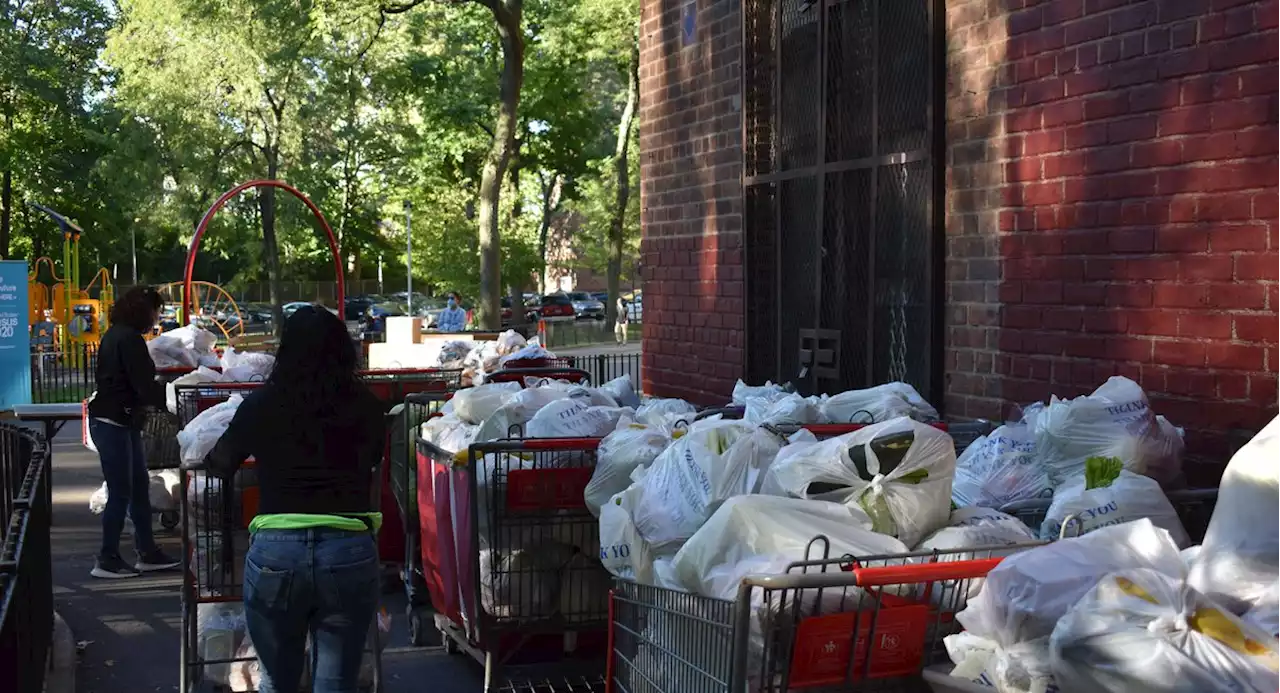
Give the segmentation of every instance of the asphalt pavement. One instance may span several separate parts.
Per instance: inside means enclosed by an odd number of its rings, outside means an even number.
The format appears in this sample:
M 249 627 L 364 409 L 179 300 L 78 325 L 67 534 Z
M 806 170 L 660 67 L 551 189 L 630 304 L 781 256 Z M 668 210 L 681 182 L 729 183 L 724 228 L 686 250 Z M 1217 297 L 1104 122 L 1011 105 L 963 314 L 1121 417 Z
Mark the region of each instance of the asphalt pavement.
M 55 607 L 66 621 L 81 651 L 76 680 L 77 693 L 178 691 L 181 616 L 178 573 L 112 581 L 89 577 L 100 538 L 100 519 L 88 510 L 89 496 L 103 483 L 97 456 L 81 447 L 79 425 L 68 424 L 53 445 L 54 514 L 52 534 Z M 393 617 L 393 633 L 382 659 L 387 693 L 419 693 L 425 689 L 435 693 L 475 693 L 481 689 L 481 669 L 469 658 L 445 654 L 439 647 L 415 648 L 408 645 L 402 591 L 384 595 L 384 606 Z M 158 521 L 154 524 L 161 547 L 172 555 L 179 555 L 180 535 L 160 529 Z M 128 559 L 132 540 L 131 526 L 121 544 Z

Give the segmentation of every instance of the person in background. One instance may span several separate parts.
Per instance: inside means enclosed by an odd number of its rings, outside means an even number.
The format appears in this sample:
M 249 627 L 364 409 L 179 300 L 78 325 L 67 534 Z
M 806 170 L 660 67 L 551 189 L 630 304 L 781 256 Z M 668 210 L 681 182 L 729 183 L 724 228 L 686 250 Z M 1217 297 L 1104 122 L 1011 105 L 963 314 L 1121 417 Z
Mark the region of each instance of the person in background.
M 164 407 L 166 390 L 156 379 L 156 369 L 142 335 L 151 331 L 158 319 L 162 301 L 157 291 L 150 287 L 135 287 L 123 295 L 110 309 L 110 327 L 102 337 L 98 352 L 96 372 L 96 391 L 88 404 L 89 434 L 98 452 L 108 495 L 102 518 L 102 544 L 91 575 L 98 578 L 129 578 L 144 572 L 174 568 L 180 563 L 159 550 L 152 533 L 149 491 L 150 477 L 145 461 L 141 433 L 148 407 Z M 138 557 L 132 566 L 120 557 L 119 546 L 126 515 L 132 519 L 134 542 Z
M 258 513 L 250 524 L 251 541 L 244 563 L 244 603 L 247 629 L 261 664 L 260 693 L 297 692 L 303 671 L 308 633 L 314 633 L 316 664 L 313 693 L 356 693 L 363 651 L 375 614 L 381 578 L 374 536 L 382 520 L 374 499 L 376 470 L 384 449 L 386 431 L 382 404 L 358 378 L 356 350 L 342 321 L 327 310 L 303 306 L 285 321 L 274 369 L 264 385 L 244 397 L 224 434 L 200 465 L 221 479 L 232 479 L 244 461 L 253 456 L 259 487 Z
M 441 332 L 463 332 L 467 319 L 466 312 L 460 305 L 459 295 L 455 292 L 450 292 L 448 296 L 447 307 L 439 315 L 437 319 L 437 330 Z
M 619 295 L 616 306 L 615 339 L 616 343 L 620 346 L 627 345 L 629 318 L 627 302 Z

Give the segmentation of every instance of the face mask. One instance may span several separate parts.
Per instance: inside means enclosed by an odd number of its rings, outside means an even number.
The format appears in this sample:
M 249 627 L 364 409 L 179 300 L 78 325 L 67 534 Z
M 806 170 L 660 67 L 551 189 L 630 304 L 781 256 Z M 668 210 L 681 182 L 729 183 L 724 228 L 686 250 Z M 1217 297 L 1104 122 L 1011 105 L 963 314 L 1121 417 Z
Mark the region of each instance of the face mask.
M 452 309 L 457 307 L 457 302 L 453 299 L 449 299 L 447 303 L 448 307 Z

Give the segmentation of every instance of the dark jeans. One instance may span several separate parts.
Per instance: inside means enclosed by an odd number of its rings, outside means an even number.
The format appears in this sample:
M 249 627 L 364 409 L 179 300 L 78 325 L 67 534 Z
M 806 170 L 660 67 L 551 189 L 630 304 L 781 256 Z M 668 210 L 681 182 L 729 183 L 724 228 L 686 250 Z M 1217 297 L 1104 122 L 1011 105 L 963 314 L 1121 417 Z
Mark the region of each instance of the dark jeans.
M 110 424 L 90 419 L 89 426 L 90 436 L 99 454 L 101 467 L 108 492 L 108 499 L 102 515 L 102 543 L 99 557 L 106 558 L 119 555 L 119 545 L 126 515 L 132 519 L 135 547 L 141 555 L 155 550 L 156 546 L 151 527 L 151 509 L 149 495 L 149 473 L 146 467 L 140 430 Z
M 308 633 L 312 634 L 315 652 L 315 676 L 313 693 L 356 693 L 360 664 L 376 608 L 380 574 L 376 544 L 370 534 L 319 528 L 300 530 L 265 530 L 255 533 L 245 561 L 244 598 L 247 627 L 262 667 L 259 693 L 296 693 L 305 663 L 305 646 Z

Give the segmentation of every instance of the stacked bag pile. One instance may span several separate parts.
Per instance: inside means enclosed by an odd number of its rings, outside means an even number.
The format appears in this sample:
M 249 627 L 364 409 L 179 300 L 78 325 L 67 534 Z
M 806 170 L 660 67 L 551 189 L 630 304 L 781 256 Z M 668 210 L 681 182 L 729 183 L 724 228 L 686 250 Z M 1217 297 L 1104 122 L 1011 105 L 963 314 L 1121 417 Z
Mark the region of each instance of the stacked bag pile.
M 215 349 L 218 339 L 214 333 L 194 325 L 188 325 L 162 333 L 147 342 L 148 350 L 157 368 L 196 368 L 202 366 L 211 367 L 220 365 L 220 361 Z
M 944 641 L 955 666 L 949 675 L 991 687 L 998 693 L 1057 691 L 1067 693 L 1274 693 L 1280 668 L 1279 612 L 1280 544 L 1276 520 L 1280 510 L 1280 420 L 1274 420 L 1229 462 L 1203 545 L 1180 551 L 1179 537 L 1147 518 L 1105 526 L 1084 535 L 1016 553 L 991 571 L 981 589 L 956 616 L 965 631 Z
M 537 337 L 529 341 L 513 330 L 507 330 L 491 341 L 472 341 L 460 340 L 445 342 L 433 366 L 445 369 L 462 369 L 461 386 L 466 387 L 484 384 L 488 375 L 500 370 L 507 362 L 525 360 L 555 358 L 554 354 L 544 348 Z
M 1145 517 L 1169 531 L 1179 546 L 1185 547 L 1190 540 L 1165 492 L 1184 486 L 1181 462 L 1183 449 L 1182 432 L 1152 410 L 1142 388 L 1127 378 L 1112 377 L 1091 394 L 1071 399 L 1051 398 L 1048 403 L 1026 406 L 1022 420 L 1002 426 L 971 444 L 958 459 L 951 499 L 956 506 L 1002 508 L 1035 500 L 1050 502 L 1045 518 L 1036 529 L 1041 539 L 1050 540 L 1060 537 L 1065 519 L 1076 518 L 1066 532 L 1075 535 Z
M 594 532 L 574 521 L 529 524 L 512 522 L 496 533 L 489 524 L 501 508 L 491 508 L 496 483 L 506 478 L 508 471 L 580 464 L 580 452 L 533 456 L 510 453 L 490 453 L 476 463 L 478 561 L 481 574 L 481 604 L 487 613 L 509 620 L 535 620 L 558 614 L 571 621 L 575 615 L 598 613 L 608 594 L 611 579 L 595 557 L 600 550 Z M 421 424 L 421 438 L 451 454 L 465 453 L 471 444 L 510 438 L 602 438 L 638 415 L 634 406 L 641 403 L 627 375 L 596 388 L 541 378 L 527 378 L 524 383 L 487 383 L 457 391 L 443 409 L 442 414 Z M 510 358 L 526 358 L 515 351 Z

